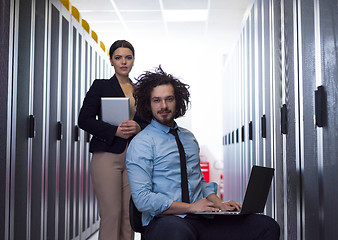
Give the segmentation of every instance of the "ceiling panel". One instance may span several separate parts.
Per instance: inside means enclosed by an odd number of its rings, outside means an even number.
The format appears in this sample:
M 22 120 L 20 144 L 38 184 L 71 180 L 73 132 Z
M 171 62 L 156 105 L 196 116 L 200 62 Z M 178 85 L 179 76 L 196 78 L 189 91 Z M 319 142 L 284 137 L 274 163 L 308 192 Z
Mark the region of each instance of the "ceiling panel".
M 137 34 L 144 33 L 144 35 L 149 37 L 155 35 L 165 35 L 165 30 L 163 22 L 153 22 L 145 24 L 146 23 L 138 22 L 129 22 L 131 23 L 127 23 L 127 24 L 129 31 L 133 33 L 133 34 Z
M 154 11 L 121 11 L 120 13 L 124 21 L 129 22 L 127 21 L 132 21 L 147 22 L 152 21 L 156 22 L 161 21 L 162 23 L 162 15 L 161 11 L 157 10 L 152 10 Z
M 115 2 L 116 6 L 119 10 L 137 10 L 141 9 L 146 10 L 144 9 L 153 10 L 158 10 L 160 9 L 160 5 L 159 0 L 113 0 L 111 1 Z
M 82 12 L 81 15 L 86 21 L 91 23 L 93 22 L 97 23 L 102 22 L 113 22 L 120 21 L 118 16 L 115 11 L 92 11 L 88 12 Z
M 97 31 L 97 33 L 99 37 L 99 41 L 102 41 L 106 46 L 106 47 L 110 46 L 113 42 L 119 39 L 125 39 L 129 40 L 130 39 L 130 35 L 125 31 L 121 27 L 119 32 L 119 28 L 115 26 L 112 26 L 109 30 L 105 29 L 103 33 L 102 29 L 101 31 Z
M 229 25 L 230 24 L 234 26 L 235 28 L 239 28 L 238 22 L 240 24 L 241 24 L 243 17 L 243 13 L 240 11 L 218 10 L 210 10 L 209 15 L 208 25 L 211 27 L 214 25 L 215 25 L 221 29 L 222 29 L 222 25 L 226 32 L 227 29 L 224 27 L 228 27 Z M 235 21 L 238 24 L 234 24 Z
M 100 40 L 109 45 L 117 39 L 163 39 L 170 38 L 170 41 L 177 40 L 178 42 L 202 39 L 209 39 L 214 45 L 217 41 L 222 51 L 227 51 L 229 43 L 235 41 L 240 30 L 245 12 L 252 0 L 70 0 L 72 5 L 78 8 L 82 18 L 88 22 L 92 30 L 96 32 Z M 165 22 L 162 10 L 208 10 L 207 21 L 191 22 L 187 19 L 182 22 Z
M 208 0 L 183 0 L 185 1 L 179 0 L 162 0 L 163 4 L 163 8 L 166 10 L 177 9 L 208 9 Z
M 106 32 L 104 31 L 115 32 L 125 32 L 126 29 L 125 28 L 122 23 L 116 22 L 110 22 L 106 23 L 91 23 L 90 25 L 91 29 L 95 31 L 98 34 L 100 39 L 103 36 L 101 35 L 106 35 Z
M 198 36 L 202 37 L 205 35 L 206 25 L 205 23 L 197 22 L 186 23 L 182 22 L 175 22 L 171 23 L 167 23 L 169 35 L 172 36 L 179 36 L 180 38 L 187 37 L 194 37 Z
M 219 9 L 230 10 L 228 9 L 236 10 L 236 9 L 240 10 L 245 11 L 249 5 L 249 2 L 250 4 L 251 0 L 211 0 L 210 7 L 210 9 Z
M 90 11 L 99 10 L 114 10 L 113 6 L 110 1 L 111 0 L 70 0 L 71 4 L 76 7 L 79 11 L 84 10 L 92 10 Z

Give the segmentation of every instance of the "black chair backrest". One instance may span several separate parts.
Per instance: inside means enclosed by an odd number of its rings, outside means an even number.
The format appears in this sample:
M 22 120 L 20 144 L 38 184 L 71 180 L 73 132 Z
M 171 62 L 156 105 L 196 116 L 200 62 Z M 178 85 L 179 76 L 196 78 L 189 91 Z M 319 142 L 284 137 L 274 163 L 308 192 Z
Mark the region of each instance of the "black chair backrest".
M 138 232 L 142 234 L 144 231 L 144 229 L 142 225 L 142 214 L 136 207 L 133 201 L 132 197 L 130 197 L 129 209 L 129 213 L 131 228 L 134 230 L 132 231 Z

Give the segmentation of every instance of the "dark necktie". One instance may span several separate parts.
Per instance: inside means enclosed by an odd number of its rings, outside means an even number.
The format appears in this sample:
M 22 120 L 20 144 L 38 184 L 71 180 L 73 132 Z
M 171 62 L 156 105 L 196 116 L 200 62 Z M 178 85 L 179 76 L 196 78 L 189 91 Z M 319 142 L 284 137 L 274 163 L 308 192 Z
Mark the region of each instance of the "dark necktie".
M 178 136 L 177 129 L 170 129 L 169 133 L 173 134 L 175 137 L 176 142 L 178 147 L 180 158 L 181 177 L 181 181 L 182 197 L 182 201 L 186 203 L 187 203 L 191 202 L 189 201 L 188 182 L 187 178 L 186 161 L 185 154 L 183 146 Z

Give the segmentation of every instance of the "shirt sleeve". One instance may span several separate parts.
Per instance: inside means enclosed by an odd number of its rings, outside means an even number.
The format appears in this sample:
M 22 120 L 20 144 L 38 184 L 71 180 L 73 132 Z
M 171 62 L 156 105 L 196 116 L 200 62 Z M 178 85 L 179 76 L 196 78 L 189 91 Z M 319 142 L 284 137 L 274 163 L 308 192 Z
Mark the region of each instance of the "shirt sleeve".
M 209 195 L 215 193 L 213 194 L 217 194 L 217 190 L 218 186 L 217 183 L 213 182 L 211 182 L 207 183 L 204 179 L 200 182 L 202 182 L 202 187 L 203 197 L 205 197 L 205 198 L 209 196 Z
M 132 140 L 128 148 L 126 158 L 126 164 L 128 176 L 131 192 L 135 205 L 139 211 L 143 212 L 147 212 L 149 215 L 154 216 L 158 215 L 169 208 L 173 202 L 173 200 L 162 194 L 153 192 L 152 181 L 153 176 L 152 176 L 154 160 L 154 152 L 153 154 L 154 141 L 152 138 L 145 134 L 139 134 Z M 140 136 L 142 135 L 142 139 Z

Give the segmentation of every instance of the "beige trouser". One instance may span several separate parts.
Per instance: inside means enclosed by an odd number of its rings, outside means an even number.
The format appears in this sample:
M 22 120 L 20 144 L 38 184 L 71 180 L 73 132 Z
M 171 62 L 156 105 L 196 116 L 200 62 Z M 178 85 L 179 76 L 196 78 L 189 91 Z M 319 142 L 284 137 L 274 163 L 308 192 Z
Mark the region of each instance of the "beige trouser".
M 134 233 L 130 227 L 129 216 L 129 207 L 130 191 L 125 164 L 126 156 L 126 150 L 120 154 L 116 154 L 105 152 L 95 152 L 92 158 L 90 167 L 93 185 L 98 200 L 99 212 L 101 220 L 100 221 L 99 240 L 130 240 L 134 239 Z

